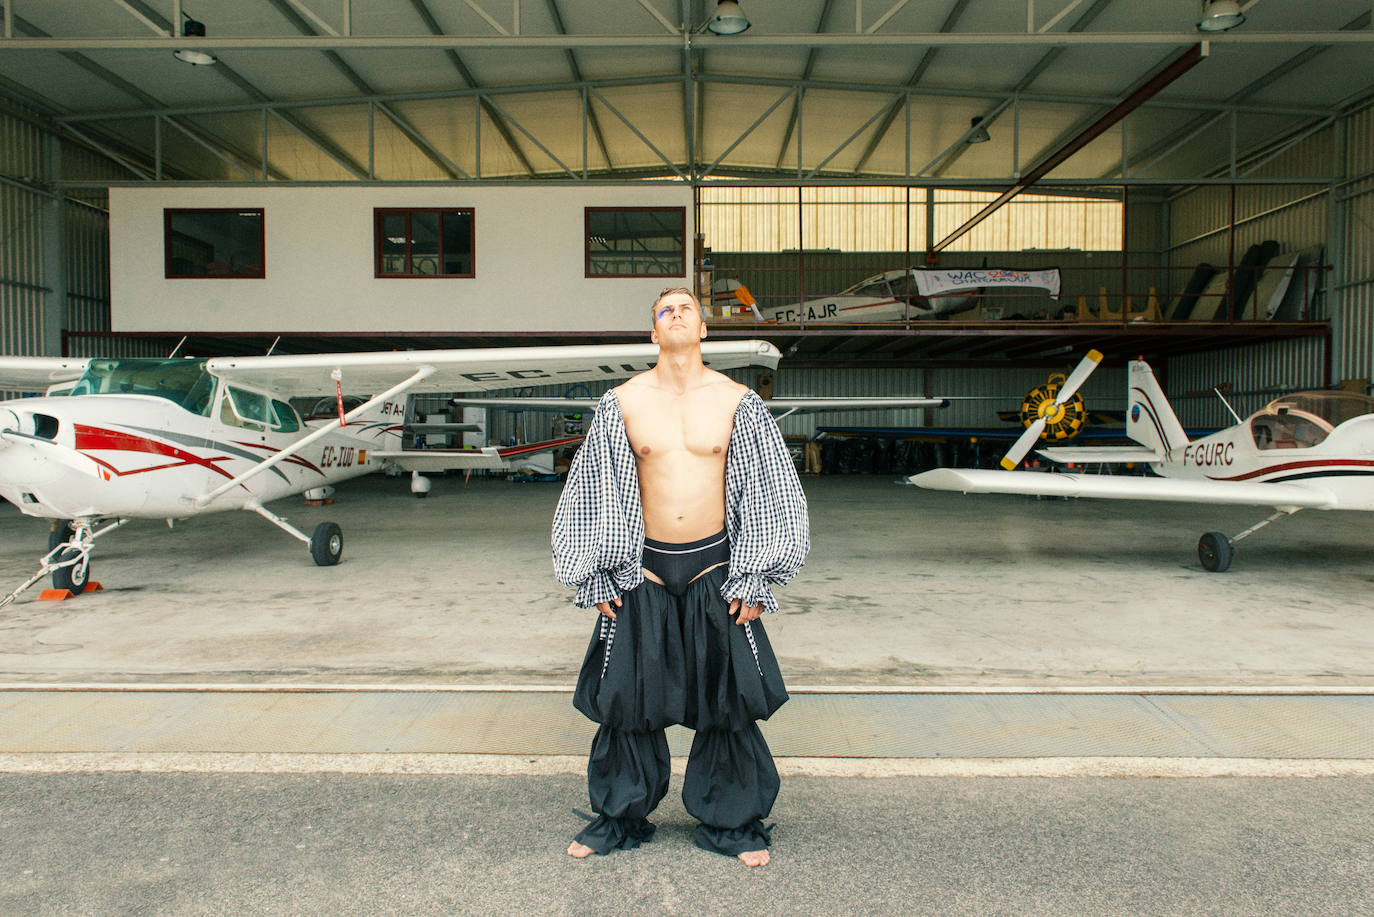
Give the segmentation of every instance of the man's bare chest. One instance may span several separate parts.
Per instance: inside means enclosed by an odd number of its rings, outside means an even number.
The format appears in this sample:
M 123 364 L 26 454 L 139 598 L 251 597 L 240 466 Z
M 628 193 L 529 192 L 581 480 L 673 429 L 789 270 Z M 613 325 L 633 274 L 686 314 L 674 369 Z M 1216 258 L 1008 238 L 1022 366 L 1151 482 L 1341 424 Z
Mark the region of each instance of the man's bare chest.
M 622 405 L 627 437 L 640 463 L 661 458 L 690 456 L 699 458 L 723 460 L 728 448 L 733 426 L 733 409 L 719 397 L 659 396 L 634 399 L 629 405 Z

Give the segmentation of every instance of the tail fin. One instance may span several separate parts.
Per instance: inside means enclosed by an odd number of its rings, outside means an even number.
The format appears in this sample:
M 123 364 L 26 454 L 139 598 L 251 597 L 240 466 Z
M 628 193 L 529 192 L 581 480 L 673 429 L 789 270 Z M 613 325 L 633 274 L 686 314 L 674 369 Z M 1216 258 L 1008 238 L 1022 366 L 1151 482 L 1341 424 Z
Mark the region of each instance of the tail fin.
M 743 305 L 751 309 L 756 321 L 761 322 L 764 320 L 752 295 L 746 286 L 739 284 L 733 291 L 735 298 Z
M 1154 451 L 1162 458 L 1170 458 L 1174 452 L 1182 450 L 1189 440 L 1148 364 L 1141 360 L 1129 362 L 1127 416 L 1127 435 L 1136 442 Z
M 403 394 L 382 402 L 353 418 L 350 427 L 354 434 L 372 440 L 378 449 L 391 448 L 397 449 L 401 448 L 406 419 L 407 396 Z M 345 408 L 349 407 L 345 400 Z

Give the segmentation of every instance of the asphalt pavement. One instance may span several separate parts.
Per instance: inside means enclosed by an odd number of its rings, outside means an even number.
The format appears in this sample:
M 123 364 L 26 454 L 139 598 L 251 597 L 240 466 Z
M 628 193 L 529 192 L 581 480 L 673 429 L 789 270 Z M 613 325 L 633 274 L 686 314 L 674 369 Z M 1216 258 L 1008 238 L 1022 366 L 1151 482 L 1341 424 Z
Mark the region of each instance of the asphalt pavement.
M 916 914 L 921 915 L 1124 915 L 1329 915 L 1337 917 L 1374 913 L 1374 845 L 1367 821 L 1374 778 L 1278 779 L 1144 779 L 790 778 L 775 808 L 773 863 L 757 871 L 691 845 L 692 822 L 677 799 L 678 779 L 657 815 L 658 834 L 641 849 L 576 862 L 562 851 L 581 823 L 571 810 L 586 803 L 579 777 L 157 774 L 0 774 L 0 913 L 7 915 L 506 915 Z

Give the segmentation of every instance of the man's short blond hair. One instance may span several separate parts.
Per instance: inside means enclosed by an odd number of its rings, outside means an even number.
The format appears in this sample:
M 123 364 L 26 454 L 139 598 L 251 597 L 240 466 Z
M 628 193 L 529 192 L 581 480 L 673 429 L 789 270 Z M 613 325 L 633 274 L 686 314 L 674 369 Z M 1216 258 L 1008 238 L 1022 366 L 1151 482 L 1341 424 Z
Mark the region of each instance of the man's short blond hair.
M 686 294 L 691 297 L 698 310 L 699 316 L 701 313 L 701 304 L 699 299 L 695 292 L 688 288 L 684 287 L 674 287 L 661 290 L 651 307 L 651 326 L 656 325 L 658 306 L 664 297 L 675 294 Z

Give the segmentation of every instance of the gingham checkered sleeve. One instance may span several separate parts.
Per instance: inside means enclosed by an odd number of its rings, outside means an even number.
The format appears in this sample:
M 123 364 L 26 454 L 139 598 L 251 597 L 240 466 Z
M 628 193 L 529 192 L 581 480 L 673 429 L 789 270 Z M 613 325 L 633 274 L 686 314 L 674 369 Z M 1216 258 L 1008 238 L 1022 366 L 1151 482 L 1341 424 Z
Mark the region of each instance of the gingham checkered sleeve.
M 576 606 L 585 608 L 612 600 L 643 582 L 641 563 L 644 531 L 636 464 L 615 393 L 609 390 L 600 400 L 586 438 L 573 459 L 555 514 L 552 530 L 552 554 L 555 575 L 562 584 L 577 587 Z
M 783 438 L 764 401 L 752 390 L 745 395 L 736 411 L 727 457 L 726 476 L 726 516 L 731 545 L 730 573 L 720 592 L 727 601 L 738 597 L 747 605 L 763 605 L 767 612 L 776 612 L 778 606 L 768 584 L 786 585 L 802 566 L 810 548 L 807 502 Z

